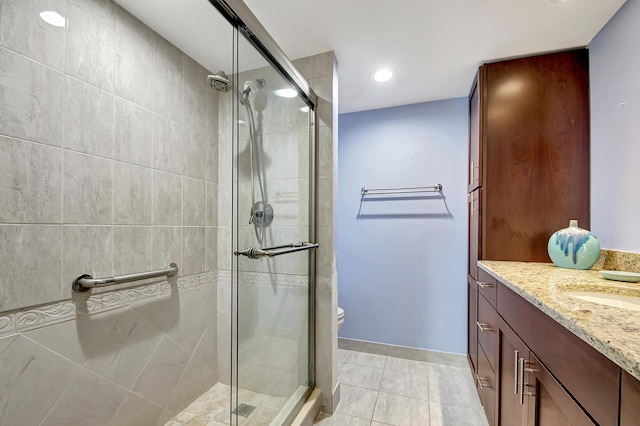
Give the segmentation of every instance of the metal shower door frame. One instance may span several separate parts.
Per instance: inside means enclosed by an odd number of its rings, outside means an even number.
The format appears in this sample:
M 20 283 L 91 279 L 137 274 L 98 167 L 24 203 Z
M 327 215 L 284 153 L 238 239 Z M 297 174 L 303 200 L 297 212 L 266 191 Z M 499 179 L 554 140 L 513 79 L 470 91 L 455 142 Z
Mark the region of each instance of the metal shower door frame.
M 242 0 L 208 0 L 234 27 L 233 52 L 233 74 L 238 73 L 238 56 L 239 32 L 250 43 L 283 78 L 295 87 L 309 109 L 309 234 L 308 241 L 313 242 L 317 241 L 316 230 L 317 182 L 317 145 L 318 135 L 317 116 L 318 96 L 303 76 L 293 65 L 281 49 L 247 6 Z M 309 387 L 301 400 L 291 412 L 284 424 L 290 424 L 298 413 L 302 405 L 315 386 L 315 300 L 316 278 L 316 250 L 309 250 L 308 273 L 308 310 L 309 314 L 308 327 Z M 232 362 L 237 363 L 237 346 L 234 353 L 234 345 L 237 345 L 237 337 L 232 333 L 231 337 L 232 355 Z M 233 286 L 234 279 L 232 267 L 232 300 L 237 300 L 237 287 Z M 237 335 L 237 309 L 232 305 L 232 324 L 236 324 Z M 235 396 L 232 387 L 231 406 L 238 406 L 237 388 Z M 232 232 L 232 248 L 237 246 L 236 234 Z M 237 109 L 234 105 L 232 119 L 237 124 Z M 238 136 L 237 127 L 233 126 L 234 132 L 233 138 L 234 142 Z M 237 213 L 233 205 L 232 210 L 232 218 Z M 234 143 L 233 153 L 234 159 L 237 154 Z M 237 199 L 237 194 L 232 194 L 232 199 Z M 235 383 L 238 383 L 238 377 L 235 377 Z M 234 174 L 234 180 L 238 178 Z

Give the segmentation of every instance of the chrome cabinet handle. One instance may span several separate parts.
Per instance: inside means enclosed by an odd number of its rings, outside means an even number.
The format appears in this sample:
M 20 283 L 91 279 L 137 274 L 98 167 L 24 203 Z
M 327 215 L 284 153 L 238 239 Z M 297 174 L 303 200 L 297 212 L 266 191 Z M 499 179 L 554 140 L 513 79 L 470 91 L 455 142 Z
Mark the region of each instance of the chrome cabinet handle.
M 519 363 L 519 382 L 520 404 L 523 405 L 524 403 L 524 365 L 526 361 L 524 358 L 520 358 Z
M 471 160 L 470 169 L 470 184 L 472 184 L 479 181 L 479 175 L 476 179 L 475 174 L 475 170 L 478 169 L 479 171 L 479 166 L 475 166 L 473 160 Z
M 514 371 L 515 391 L 516 396 L 519 392 L 519 367 L 518 369 L 519 363 L 519 351 L 515 349 L 514 353 L 515 353 Z
M 477 284 L 482 288 L 490 288 L 494 287 L 494 284 L 490 283 L 487 283 L 478 281 Z
M 519 366 L 520 368 L 520 404 L 523 405 L 525 396 L 535 396 L 535 393 L 531 392 L 525 391 L 525 386 L 530 386 L 525 383 L 524 374 L 527 373 L 534 373 L 538 371 L 535 368 L 525 367 L 528 362 L 525 358 L 520 358 Z
M 305 242 L 298 243 L 293 243 L 285 245 L 263 248 L 259 248 L 251 247 L 247 249 L 234 251 L 234 255 L 238 256 L 242 255 L 250 258 L 251 259 L 259 259 L 263 257 L 271 257 L 307 250 L 318 248 L 320 244 Z
M 489 331 L 493 331 L 489 324 L 483 323 L 478 322 L 480 321 L 476 321 L 476 323 L 479 329 L 483 332 Z
M 483 381 L 487 381 L 489 379 L 482 377 L 480 377 L 477 373 L 476 376 L 480 389 L 484 389 L 485 387 L 490 388 L 490 385 L 488 384 L 483 383 Z

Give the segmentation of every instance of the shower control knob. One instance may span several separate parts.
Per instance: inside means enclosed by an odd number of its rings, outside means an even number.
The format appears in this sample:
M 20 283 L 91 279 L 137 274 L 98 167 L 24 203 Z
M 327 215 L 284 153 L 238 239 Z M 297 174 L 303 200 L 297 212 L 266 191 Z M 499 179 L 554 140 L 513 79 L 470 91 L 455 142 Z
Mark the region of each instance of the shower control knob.
M 258 201 L 252 206 L 251 213 L 249 223 L 258 226 L 262 227 L 270 225 L 273 220 L 274 215 L 273 208 L 268 202 Z

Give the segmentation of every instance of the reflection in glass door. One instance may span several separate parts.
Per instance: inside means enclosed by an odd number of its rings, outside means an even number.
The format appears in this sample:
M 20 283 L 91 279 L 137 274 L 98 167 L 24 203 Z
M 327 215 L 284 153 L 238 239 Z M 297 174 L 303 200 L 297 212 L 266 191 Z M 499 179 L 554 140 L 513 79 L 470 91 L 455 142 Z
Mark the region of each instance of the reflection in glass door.
M 238 72 L 234 72 L 234 120 L 233 157 L 234 161 L 233 186 L 233 243 L 234 257 L 232 273 L 234 317 L 232 335 L 232 424 L 242 424 L 243 417 L 252 418 L 251 424 L 284 424 L 306 397 L 313 385 L 313 335 L 313 282 L 315 251 L 315 236 L 313 230 L 314 168 L 313 111 L 281 74 L 264 60 L 262 66 L 255 66 L 256 49 L 240 35 L 236 52 Z

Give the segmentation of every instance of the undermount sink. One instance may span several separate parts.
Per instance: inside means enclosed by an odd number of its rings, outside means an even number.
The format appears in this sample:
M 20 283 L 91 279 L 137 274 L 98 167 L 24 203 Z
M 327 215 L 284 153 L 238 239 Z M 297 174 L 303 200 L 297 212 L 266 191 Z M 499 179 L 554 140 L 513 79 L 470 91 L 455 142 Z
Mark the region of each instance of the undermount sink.
M 628 310 L 640 311 L 640 297 L 617 294 L 613 294 L 601 292 L 566 292 L 565 294 L 571 297 L 590 302 Z

